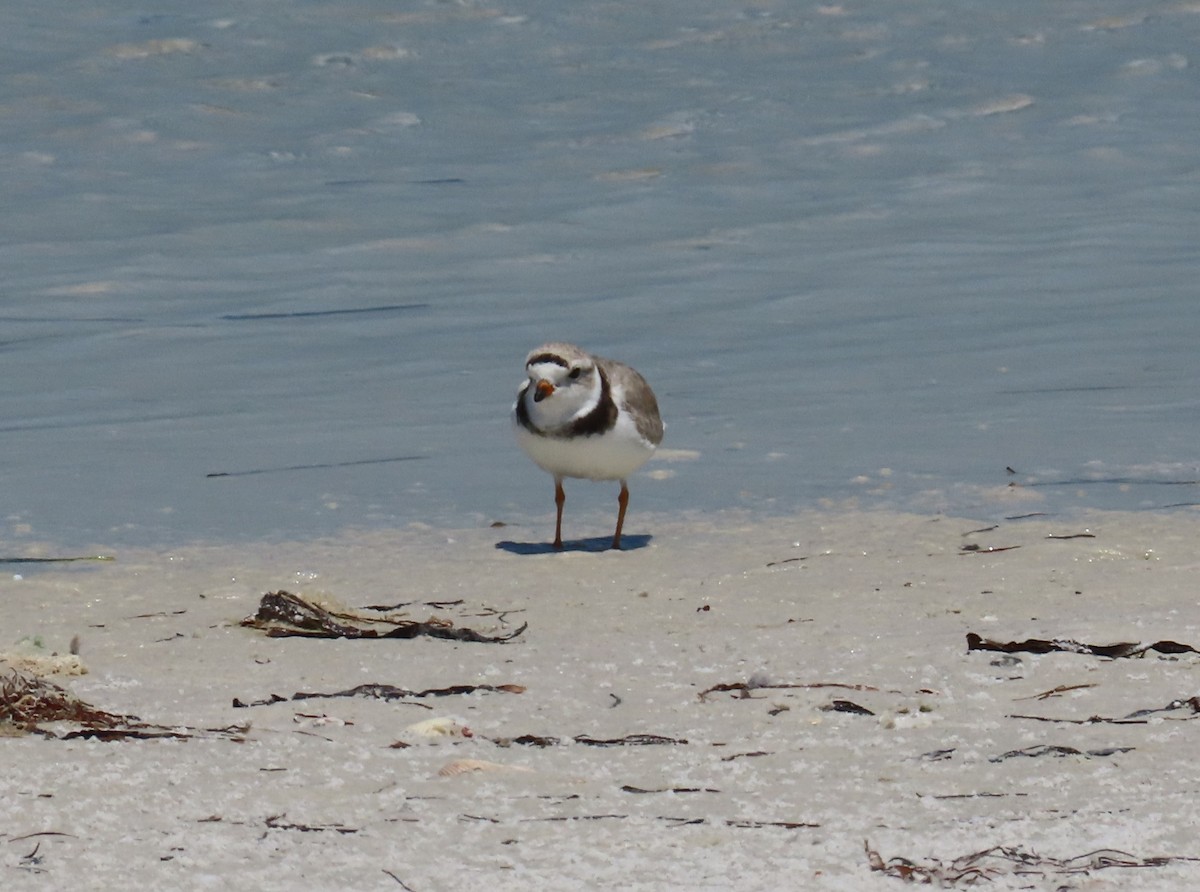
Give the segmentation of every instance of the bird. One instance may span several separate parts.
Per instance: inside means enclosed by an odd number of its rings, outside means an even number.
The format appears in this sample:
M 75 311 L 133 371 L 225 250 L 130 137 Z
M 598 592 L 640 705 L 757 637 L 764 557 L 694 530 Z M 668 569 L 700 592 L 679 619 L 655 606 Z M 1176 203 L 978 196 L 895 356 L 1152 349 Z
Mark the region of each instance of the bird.
M 555 484 L 556 521 L 554 547 L 561 550 L 565 478 L 620 481 L 617 521 L 611 547 L 619 551 L 629 495 L 627 478 L 652 456 L 663 437 L 664 427 L 654 392 L 640 373 L 624 363 L 594 355 L 571 343 L 549 342 L 531 351 L 525 361 L 526 380 L 521 383 L 512 412 L 513 427 L 520 447 L 541 468 L 553 476 Z

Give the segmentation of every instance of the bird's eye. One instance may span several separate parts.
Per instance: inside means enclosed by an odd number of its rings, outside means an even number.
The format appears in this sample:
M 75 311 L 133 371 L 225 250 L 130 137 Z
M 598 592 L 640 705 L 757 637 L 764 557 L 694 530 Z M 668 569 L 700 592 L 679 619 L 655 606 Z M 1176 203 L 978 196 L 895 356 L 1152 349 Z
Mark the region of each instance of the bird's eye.
M 573 380 L 578 379 L 581 373 L 581 368 L 576 367 L 578 368 L 574 368 L 569 372 L 568 377 Z

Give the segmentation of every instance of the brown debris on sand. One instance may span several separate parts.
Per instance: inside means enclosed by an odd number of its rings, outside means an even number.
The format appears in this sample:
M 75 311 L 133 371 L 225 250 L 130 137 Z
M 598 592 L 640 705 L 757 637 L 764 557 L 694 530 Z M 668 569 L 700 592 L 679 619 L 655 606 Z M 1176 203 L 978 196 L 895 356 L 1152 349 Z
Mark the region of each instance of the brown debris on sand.
M 370 616 L 357 612 L 331 610 L 301 596 L 282 590 L 263 594 L 256 614 L 242 620 L 241 625 L 263 631 L 270 637 L 292 637 L 366 639 L 427 637 L 458 641 L 488 643 L 504 643 L 521 635 L 527 629 L 527 622 L 507 635 L 488 635 L 469 628 L 455 626 L 451 620 L 433 617 L 424 622 L 388 616 Z
M 502 746 L 520 745 L 542 748 L 570 744 L 599 747 L 663 745 L 687 745 L 689 740 L 648 733 L 637 733 L 618 738 L 598 738 L 583 734 L 568 738 L 527 734 L 509 738 L 492 738 L 492 742 Z
M 1195 647 L 1170 640 L 1160 640 L 1152 643 L 1124 642 L 1107 645 L 1088 644 L 1068 639 L 1027 639 L 1023 641 L 1002 642 L 984 638 L 976 633 L 967 633 L 967 651 L 984 650 L 1011 653 L 1025 652 L 1035 654 L 1041 654 L 1057 652 L 1085 654 L 1115 659 L 1120 658 L 1142 658 L 1151 650 L 1166 655 L 1189 653 L 1200 653 Z
M 878 851 L 872 848 L 868 840 L 863 842 L 870 870 L 908 882 L 946 887 L 973 885 L 980 881 L 990 881 L 1005 876 L 1039 876 L 1043 877 L 1084 874 L 1107 868 L 1143 868 L 1160 867 L 1177 862 L 1197 862 L 1200 858 L 1185 856 L 1161 856 L 1142 858 L 1119 850 L 1103 849 L 1068 858 L 1053 858 L 1019 847 L 997 846 L 963 856 L 948 862 L 932 859 L 927 864 L 900 857 L 894 857 L 885 861 Z
M 340 698 L 359 698 L 389 701 L 487 693 L 521 694 L 526 690 L 525 686 L 514 684 L 464 684 L 420 690 L 411 690 L 387 684 L 375 683 L 366 683 L 349 689 L 330 692 L 296 692 L 290 698 L 272 694 L 268 698 L 247 702 L 234 698 L 231 705 L 235 708 L 246 708 L 271 705 L 284 702 L 315 699 Z
M 0 678 L 0 734 L 20 735 L 34 733 L 50 738 L 63 740 L 90 738 L 108 741 L 116 740 L 165 738 L 188 739 L 196 736 L 217 737 L 242 742 L 249 726 L 234 726 L 216 729 L 199 729 L 158 725 L 141 721 L 137 716 L 112 713 L 97 708 L 79 699 L 64 689 L 44 679 L 13 672 Z M 60 721 L 79 726 L 60 735 L 46 726 Z
M 42 731 L 41 725 L 62 721 L 73 722 L 96 729 L 113 728 L 130 721 L 138 721 L 136 717 L 111 714 L 95 708 L 80 700 L 64 689 L 42 678 L 17 672 L 12 672 L 0 678 L 0 725 L 22 734 Z

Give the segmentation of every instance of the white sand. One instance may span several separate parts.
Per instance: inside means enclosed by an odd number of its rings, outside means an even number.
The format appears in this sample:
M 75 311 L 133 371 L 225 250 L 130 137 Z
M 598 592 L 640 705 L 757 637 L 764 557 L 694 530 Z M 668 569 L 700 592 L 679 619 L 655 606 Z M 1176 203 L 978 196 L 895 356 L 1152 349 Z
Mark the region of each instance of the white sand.
M 1106 514 L 1081 519 L 1004 522 L 993 532 L 963 535 L 988 524 L 944 517 L 846 512 L 753 522 L 729 515 L 685 523 L 635 515 L 631 530 L 653 532 L 650 546 L 624 553 L 516 554 L 494 547 L 498 539 L 539 540 L 547 529 L 407 530 L 304 544 L 206 547 L 118 554 L 115 564 L 7 567 L 0 589 L 0 650 L 30 636 L 61 652 L 77 634 L 89 675 L 56 680 L 96 707 L 167 725 L 207 728 L 253 722 L 244 743 L 203 735 L 184 741 L 0 739 L 0 884 L 7 888 L 472 889 L 893 889 L 902 881 L 870 870 L 864 839 L 886 859 L 949 860 L 1000 845 L 1063 859 L 1112 848 L 1136 857 L 1199 856 L 1200 806 L 1193 763 L 1200 726 L 1183 709 L 1136 724 L 1060 724 L 1009 716 L 1118 717 L 1200 694 L 1200 656 L 1109 660 L 1081 654 L 1015 655 L 966 651 L 967 631 L 997 639 L 1070 638 L 1092 643 L 1170 639 L 1200 647 L 1196 515 Z M 238 625 L 266 590 L 331 595 L 350 605 L 463 599 L 452 609 L 413 608 L 414 619 L 455 615 L 479 630 L 529 629 L 512 643 L 271 639 Z M 1200 880 L 1200 862 L 1175 862 L 1160 866 L 1093 870 L 1090 874 L 996 875 L 987 889 L 1193 889 Z M 234 710 L 231 701 L 349 688 L 370 681 L 417 690 L 462 684 L 523 685 L 525 690 L 403 701 L 327 698 Z M 525 735 L 612 738 L 648 733 L 688 740 L 678 745 L 503 747 L 490 740 Z M 474 737 L 421 738 L 407 726 L 432 717 L 457 717 Z M 802 687 L 697 695 L 708 687 L 751 680 L 775 685 L 836 683 L 870 688 Z M 1121 753 L 992 759 L 1040 744 Z M 529 771 L 484 770 L 442 778 L 438 770 L 465 758 Z M 821 711 L 835 699 L 853 701 L 876 715 Z M 962 555 L 968 543 L 1015 550 Z M 1071 684 L 1085 686 L 1040 701 L 1034 695 Z M 792 830 L 765 822 L 815 824 Z M 1095 538 L 1047 539 L 1086 532 Z

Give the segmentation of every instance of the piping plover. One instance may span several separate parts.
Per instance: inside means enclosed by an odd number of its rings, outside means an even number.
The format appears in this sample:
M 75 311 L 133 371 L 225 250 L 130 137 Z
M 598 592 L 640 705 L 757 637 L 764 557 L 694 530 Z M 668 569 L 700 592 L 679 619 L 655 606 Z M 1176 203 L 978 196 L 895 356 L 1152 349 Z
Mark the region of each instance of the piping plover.
M 619 509 L 612 547 L 618 550 L 628 501 L 627 477 L 651 458 L 664 433 L 654 392 L 638 372 L 622 363 L 592 355 L 569 343 L 547 343 L 529 353 L 525 365 L 528 378 L 521 386 L 513 410 L 514 427 L 519 444 L 538 466 L 554 476 L 557 513 L 554 547 L 562 549 L 561 527 L 565 494 L 562 483 L 565 477 L 620 481 Z

